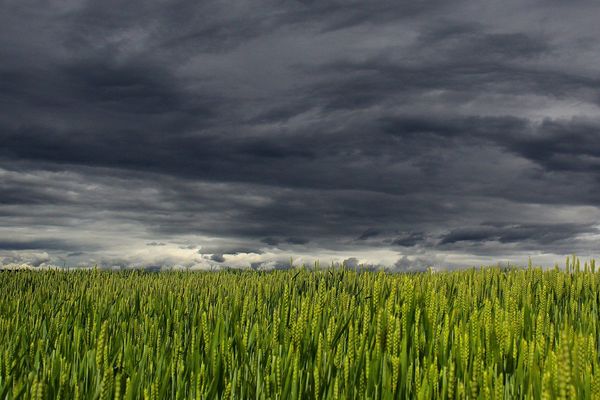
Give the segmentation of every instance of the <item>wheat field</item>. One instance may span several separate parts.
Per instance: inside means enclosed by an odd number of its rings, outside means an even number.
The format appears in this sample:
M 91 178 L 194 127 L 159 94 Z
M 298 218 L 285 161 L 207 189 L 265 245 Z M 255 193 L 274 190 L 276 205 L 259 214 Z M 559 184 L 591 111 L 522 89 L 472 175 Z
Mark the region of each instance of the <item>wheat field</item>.
M 401 274 L 355 270 L 299 267 L 284 271 L 261 272 L 249 271 L 193 272 L 26 271 L 0 272 L 0 398 L 121 399 L 456 399 L 513 399 L 517 398 L 600 399 L 599 327 L 600 275 L 593 262 L 582 264 L 572 257 L 565 268 L 544 269 L 532 267 L 519 269 L 480 268 L 449 272 Z

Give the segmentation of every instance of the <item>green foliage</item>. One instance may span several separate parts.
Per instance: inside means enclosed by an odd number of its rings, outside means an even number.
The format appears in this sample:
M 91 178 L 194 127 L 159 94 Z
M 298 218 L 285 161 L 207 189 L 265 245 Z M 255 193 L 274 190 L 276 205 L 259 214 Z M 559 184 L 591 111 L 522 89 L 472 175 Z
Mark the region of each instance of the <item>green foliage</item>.
M 322 398 L 419 399 L 512 399 L 516 398 L 599 399 L 600 391 L 599 329 L 600 275 L 593 263 L 582 268 L 575 257 L 561 270 L 484 268 L 442 273 L 392 274 L 347 270 L 311 270 L 303 268 L 265 273 L 253 271 L 183 272 L 24 271 L 0 273 L 0 398 L 123 399 L 211 399 L 215 398 L 298 399 Z

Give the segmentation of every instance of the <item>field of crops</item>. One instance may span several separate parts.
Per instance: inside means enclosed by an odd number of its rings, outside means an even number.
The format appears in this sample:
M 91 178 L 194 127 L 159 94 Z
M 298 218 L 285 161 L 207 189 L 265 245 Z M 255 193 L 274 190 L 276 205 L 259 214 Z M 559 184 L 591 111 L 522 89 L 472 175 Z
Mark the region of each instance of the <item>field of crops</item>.
M 158 273 L 82 271 L 0 272 L 0 398 L 124 399 L 235 398 L 239 399 L 452 398 L 470 399 L 563 398 L 600 399 L 599 329 L 600 277 L 594 266 L 572 261 L 567 270 L 530 268 L 505 271 L 489 268 L 440 273 L 392 274 L 342 269 L 320 270 L 299 267 L 289 271 L 167 272 Z

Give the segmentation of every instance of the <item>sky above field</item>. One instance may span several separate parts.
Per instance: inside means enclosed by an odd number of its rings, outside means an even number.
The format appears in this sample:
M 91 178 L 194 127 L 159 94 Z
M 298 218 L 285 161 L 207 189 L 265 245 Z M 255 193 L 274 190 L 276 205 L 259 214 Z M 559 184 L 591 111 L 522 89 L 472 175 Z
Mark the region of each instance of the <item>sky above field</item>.
M 295 263 L 329 262 L 367 263 L 399 270 L 417 270 L 432 264 L 442 268 L 503 262 L 562 264 L 566 254 L 595 257 L 600 247 L 600 4 L 596 1 L 352 1 L 150 1 L 4 0 L 0 4 L 0 264 L 58 265 L 222 267 L 284 268 L 293 256 Z

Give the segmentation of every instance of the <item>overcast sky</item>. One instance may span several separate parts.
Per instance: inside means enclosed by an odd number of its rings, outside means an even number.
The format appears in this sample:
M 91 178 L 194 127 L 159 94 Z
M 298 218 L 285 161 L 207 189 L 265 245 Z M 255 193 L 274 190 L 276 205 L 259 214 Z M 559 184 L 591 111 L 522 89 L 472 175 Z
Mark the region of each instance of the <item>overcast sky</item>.
M 134 266 L 174 265 L 201 268 L 225 266 L 284 267 L 292 256 L 296 262 L 341 262 L 383 265 L 397 270 L 418 269 L 431 264 L 444 268 L 504 262 L 564 263 L 565 254 L 596 257 L 600 245 L 600 3 L 593 1 L 440 1 L 270 1 L 208 0 L 156 1 L 0 0 L 0 264 Z

